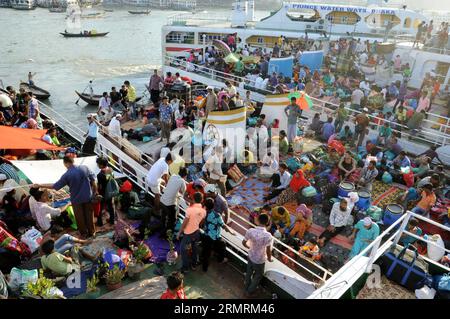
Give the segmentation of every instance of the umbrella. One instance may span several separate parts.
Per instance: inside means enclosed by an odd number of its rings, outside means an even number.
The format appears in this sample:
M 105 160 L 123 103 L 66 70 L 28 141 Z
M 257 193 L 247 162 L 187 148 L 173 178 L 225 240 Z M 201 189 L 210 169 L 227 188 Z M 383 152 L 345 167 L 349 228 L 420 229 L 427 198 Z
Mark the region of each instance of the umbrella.
M 288 96 L 289 100 L 291 100 L 294 96 L 296 99 L 296 103 L 299 107 L 302 110 L 306 110 L 313 106 L 313 103 L 311 99 L 305 92 L 301 91 L 295 91 L 297 92 L 290 93 Z
M 232 64 L 238 63 L 239 59 L 235 54 L 231 53 L 227 55 L 224 59 L 224 61 L 228 64 L 234 63 Z

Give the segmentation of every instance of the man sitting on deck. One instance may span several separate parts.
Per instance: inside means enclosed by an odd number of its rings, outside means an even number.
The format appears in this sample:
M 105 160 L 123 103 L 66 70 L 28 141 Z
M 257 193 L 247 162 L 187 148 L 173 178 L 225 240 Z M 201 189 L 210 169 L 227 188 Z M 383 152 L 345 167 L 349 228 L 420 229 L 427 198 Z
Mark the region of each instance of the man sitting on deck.
M 271 178 L 272 182 L 270 188 L 270 193 L 264 198 L 267 202 L 268 201 L 276 197 L 282 193 L 289 185 L 291 179 L 291 175 L 288 171 L 288 167 L 285 163 L 281 163 L 279 167 L 279 172 L 273 174 Z

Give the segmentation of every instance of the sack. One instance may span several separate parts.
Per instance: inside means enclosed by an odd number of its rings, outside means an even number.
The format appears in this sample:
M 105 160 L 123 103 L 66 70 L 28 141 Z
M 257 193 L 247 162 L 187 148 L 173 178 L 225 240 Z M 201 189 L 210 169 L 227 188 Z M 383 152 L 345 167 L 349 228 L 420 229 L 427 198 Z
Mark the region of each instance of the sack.
M 436 290 L 427 286 L 425 286 L 423 287 L 415 290 L 415 295 L 417 299 L 434 299 L 434 298 L 436 294 Z
M 295 172 L 301 167 L 301 163 L 300 160 L 296 157 L 291 157 L 286 160 L 286 164 L 291 172 Z
M 8 284 L 11 289 L 11 290 L 16 291 L 22 290 L 29 283 L 27 282 L 31 282 L 35 283 L 38 279 L 38 270 L 36 269 L 30 270 L 20 269 L 13 267 L 10 273 L 10 278 Z
M 120 188 L 117 182 L 114 177 L 112 174 L 108 176 L 108 180 L 105 191 L 105 199 L 108 200 L 109 200 L 118 196 Z
M 366 214 L 370 217 L 376 222 L 380 221 L 383 215 L 383 213 L 382 209 L 376 206 L 370 206 L 368 210 L 367 208 Z
M 8 299 L 8 286 L 5 277 L 1 271 L 0 272 L 0 299 Z
M 428 257 L 434 261 L 439 262 L 445 254 L 445 246 L 444 242 L 439 234 L 436 234 L 432 236 L 427 236 L 427 240 L 433 242 L 435 245 L 428 243 L 427 244 L 427 253 Z M 438 247 L 434 246 L 437 245 Z
M 383 274 L 389 279 L 401 285 L 410 290 L 415 290 L 419 284 L 428 278 L 429 276 L 425 271 L 416 265 L 416 260 L 418 256 L 416 248 L 414 246 L 408 245 L 397 255 L 393 252 L 388 252 L 384 254 L 381 258 L 381 264 L 380 266 Z M 405 261 L 404 256 L 408 248 L 412 249 L 414 253 L 414 256 L 411 262 Z
M 414 174 L 411 169 L 410 172 L 405 174 L 403 174 L 403 179 L 407 187 L 412 187 L 414 184 Z
M 302 194 L 305 197 L 311 198 L 309 197 L 315 197 L 317 195 L 317 191 L 313 186 L 309 186 L 304 188 L 303 187 Z
M 450 292 L 450 273 L 439 276 L 437 282 L 437 287 L 439 290 L 440 291 L 446 291 Z
M 21 237 L 21 242 L 28 246 L 32 254 L 33 253 L 39 248 L 39 247 L 42 241 L 43 237 L 40 231 L 32 227 L 32 228 L 25 232 Z
M 238 183 L 244 176 L 240 170 L 237 165 L 232 165 L 228 171 L 227 173 L 230 178 L 236 183 Z
M 146 214 L 150 212 L 150 208 L 149 207 L 141 206 L 132 206 L 128 208 L 127 216 L 128 218 L 134 220 L 142 220 Z
M 383 183 L 387 184 L 391 184 L 393 182 L 393 178 L 391 174 L 388 172 L 384 172 L 382 176 L 382 179 Z

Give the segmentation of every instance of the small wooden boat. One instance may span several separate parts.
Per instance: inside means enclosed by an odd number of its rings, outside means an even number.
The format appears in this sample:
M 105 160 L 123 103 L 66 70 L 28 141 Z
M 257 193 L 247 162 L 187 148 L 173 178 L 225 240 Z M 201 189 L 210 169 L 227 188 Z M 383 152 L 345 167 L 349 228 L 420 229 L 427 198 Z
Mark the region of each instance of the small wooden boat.
M 95 95 L 95 94 L 91 96 L 90 94 L 84 93 L 80 93 L 77 91 L 74 92 L 79 96 L 80 100 L 81 99 L 85 102 L 90 105 L 97 106 L 99 105 L 99 102 L 102 97 L 102 95 Z
M 87 103 L 88 105 L 97 106 L 99 105 L 99 102 L 102 97 L 102 95 L 97 95 L 95 94 L 91 96 L 90 94 L 86 93 L 81 93 L 75 90 L 75 92 L 79 97 L 81 99 Z M 143 97 L 137 97 L 136 99 L 136 103 L 143 99 L 141 98 Z
M 92 18 L 99 18 L 104 16 L 105 14 L 105 12 L 97 12 L 95 13 L 90 13 L 82 15 L 81 14 L 81 18 L 87 19 Z
M 106 36 L 109 32 L 99 33 L 75 33 L 61 32 L 62 33 L 59 33 L 65 37 L 71 38 L 86 37 L 102 37 Z
M 151 10 L 146 10 L 144 11 L 127 11 L 131 14 L 136 15 L 147 15 L 151 13 Z
M 25 82 L 21 82 L 20 85 L 20 87 L 25 89 L 25 91 L 30 92 L 32 92 L 36 99 L 40 100 L 44 100 L 48 99 L 51 95 L 48 91 L 34 85 L 29 85 L 29 84 Z
M 49 12 L 54 13 L 61 13 L 66 12 L 66 8 L 60 7 L 50 7 L 49 10 Z

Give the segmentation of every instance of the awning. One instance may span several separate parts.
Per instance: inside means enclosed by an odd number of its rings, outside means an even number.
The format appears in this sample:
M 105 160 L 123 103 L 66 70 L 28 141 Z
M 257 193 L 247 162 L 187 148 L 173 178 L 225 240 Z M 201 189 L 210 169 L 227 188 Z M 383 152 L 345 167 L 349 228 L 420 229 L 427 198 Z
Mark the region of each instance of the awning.
M 63 163 L 63 160 L 45 160 L 41 161 L 11 161 L 11 163 L 25 175 L 32 183 L 41 184 L 51 184 L 57 182 L 60 178 L 67 170 Z M 96 163 L 96 156 L 91 156 L 89 157 L 75 158 L 75 165 L 86 165 L 96 176 L 100 171 Z M 122 174 L 115 172 L 114 174 L 115 178 L 121 178 L 126 176 Z
M 45 134 L 47 130 L 40 130 L 28 129 L 5 126 L 0 126 L 0 149 L 28 149 L 32 150 L 36 149 L 45 150 L 58 150 L 62 148 L 49 144 L 42 140 L 42 138 Z

